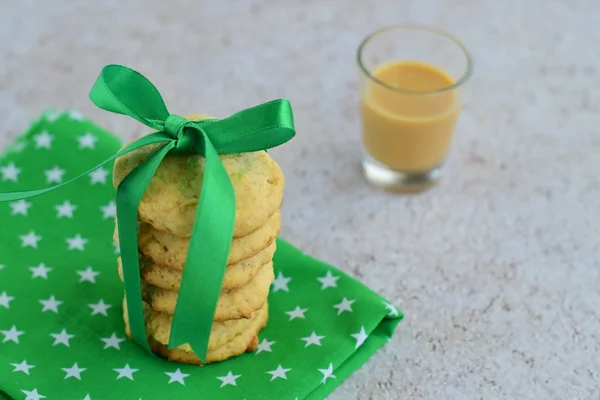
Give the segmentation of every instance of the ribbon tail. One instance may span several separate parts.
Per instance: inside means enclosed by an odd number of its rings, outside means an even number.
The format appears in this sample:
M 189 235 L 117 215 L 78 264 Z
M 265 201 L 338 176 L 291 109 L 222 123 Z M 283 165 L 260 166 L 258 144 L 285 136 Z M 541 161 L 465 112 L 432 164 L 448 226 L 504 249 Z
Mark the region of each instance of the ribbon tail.
M 45 188 L 25 191 L 20 191 L 0 193 L 0 202 L 10 201 L 35 197 L 63 187 L 87 175 L 95 170 L 119 157 L 136 149 L 147 145 L 162 142 L 170 141 L 174 140 L 162 132 L 158 132 L 141 138 L 113 156 L 107 159 L 85 172 L 76 177 L 57 185 Z
M 146 334 L 142 301 L 138 246 L 138 222 L 137 218 L 139 205 L 145 191 L 159 165 L 168 152 L 175 146 L 176 142 L 172 141 L 151 155 L 148 159 L 133 170 L 120 184 L 117 191 L 117 207 L 118 229 L 120 247 L 123 269 L 125 294 L 131 333 L 133 340 L 151 353 Z
M 201 193 L 178 297 L 169 343 L 169 349 L 188 342 L 201 361 L 205 362 L 213 320 L 221 289 L 233 233 L 235 214 L 235 193 L 228 175 L 216 151 L 208 137 L 202 132 L 204 140 L 205 168 Z

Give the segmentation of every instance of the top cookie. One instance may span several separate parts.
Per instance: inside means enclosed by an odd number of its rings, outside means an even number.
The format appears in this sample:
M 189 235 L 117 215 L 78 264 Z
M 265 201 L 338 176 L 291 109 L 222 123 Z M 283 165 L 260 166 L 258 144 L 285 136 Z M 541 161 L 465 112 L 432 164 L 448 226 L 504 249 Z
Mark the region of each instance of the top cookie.
M 154 226 L 157 230 L 166 231 L 181 237 L 190 237 L 202 185 L 205 161 L 203 156 L 195 155 L 185 157 L 167 155 L 159 166 L 142 199 L 139 208 L 139 219 Z M 224 154 L 220 156 L 234 188 L 236 200 L 236 214 L 233 237 L 243 237 L 260 228 L 279 208 L 282 201 L 284 182 L 284 176 L 278 164 L 264 151 L 236 154 Z M 116 188 L 125 177 L 155 151 L 162 143 L 139 148 L 120 157 L 114 162 L 113 183 Z M 210 117 L 202 115 L 187 116 L 187 120 L 201 120 Z

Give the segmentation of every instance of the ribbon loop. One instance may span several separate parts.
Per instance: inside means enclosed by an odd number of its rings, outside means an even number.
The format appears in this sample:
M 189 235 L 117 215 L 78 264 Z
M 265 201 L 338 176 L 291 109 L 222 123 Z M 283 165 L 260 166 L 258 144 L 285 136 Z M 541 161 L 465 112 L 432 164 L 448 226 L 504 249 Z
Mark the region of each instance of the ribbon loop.
M 160 130 L 163 121 L 168 117 L 169 113 L 160 94 L 154 85 L 145 77 L 136 71 L 119 65 L 107 65 L 102 70 L 90 92 L 90 99 L 99 108 L 116 113 L 129 116 L 156 130 Z

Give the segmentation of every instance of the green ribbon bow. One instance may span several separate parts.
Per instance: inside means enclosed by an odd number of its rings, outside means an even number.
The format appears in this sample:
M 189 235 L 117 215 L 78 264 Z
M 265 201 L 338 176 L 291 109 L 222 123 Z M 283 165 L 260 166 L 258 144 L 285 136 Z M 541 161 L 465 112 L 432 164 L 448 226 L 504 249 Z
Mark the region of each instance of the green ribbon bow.
M 116 64 L 104 67 L 90 92 L 91 101 L 102 109 L 132 117 L 157 131 L 141 138 L 105 161 L 73 179 L 58 185 L 42 189 L 4 193 L 0 193 L 0 202 L 34 197 L 66 185 L 124 154 L 150 144 L 163 143 L 150 157 L 132 171 L 117 187 L 117 208 L 118 230 L 123 267 L 124 283 L 131 333 L 134 341 L 151 352 L 146 336 L 141 296 L 141 286 L 138 254 L 137 215 L 139 204 L 148 185 L 166 154 L 182 155 L 199 154 L 205 158 L 205 170 L 197 209 L 168 345 L 169 349 L 188 343 L 200 359 L 205 362 L 212 324 L 229 254 L 235 219 L 235 195 L 232 184 L 218 154 L 251 152 L 269 149 L 285 143 L 295 135 L 292 110 L 289 101 L 282 99 L 269 102 L 239 112 L 223 120 L 211 119 L 193 122 L 169 113 L 159 92 L 151 82 L 134 70 Z

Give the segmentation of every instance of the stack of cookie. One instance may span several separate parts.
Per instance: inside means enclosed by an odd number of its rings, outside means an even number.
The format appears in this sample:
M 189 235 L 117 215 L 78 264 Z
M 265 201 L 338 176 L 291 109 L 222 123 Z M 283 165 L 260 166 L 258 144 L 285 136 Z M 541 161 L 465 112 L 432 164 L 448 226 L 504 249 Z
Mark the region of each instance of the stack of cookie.
M 283 195 L 284 177 L 277 163 L 264 151 L 250 153 L 221 155 L 221 159 L 233 185 L 236 199 L 236 217 L 231 248 L 209 342 L 207 362 L 220 361 L 255 349 L 258 342 L 257 334 L 266 324 L 268 317 L 267 295 L 274 278 L 272 261 L 276 248 L 275 240 L 280 230 L 280 207 Z M 202 364 L 189 346 L 185 345 L 169 350 L 167 346 L 190 239 L 204 172 L 204 157 L 196 156 L 167 156 L 158 168 L 143 197 L 138 212 L 138 235 L 140 262 L 146 329 L 152 350 L 163 357 L 185 363 Z M 118 158 L 115 163 L 113 182 L 115 187 L 136 167 L 156 150 L 156 146 L 146 146 Z M 125 325 L 129 336 L 127 311 L 124 306 Z M 197 120 L 207 117 L 196 115 L 187 118 Z M 119 271 L 122 280 L 122 265 L 119 257 Z M 115 240 L 118 245 L 118 234 L 115 228 Z

